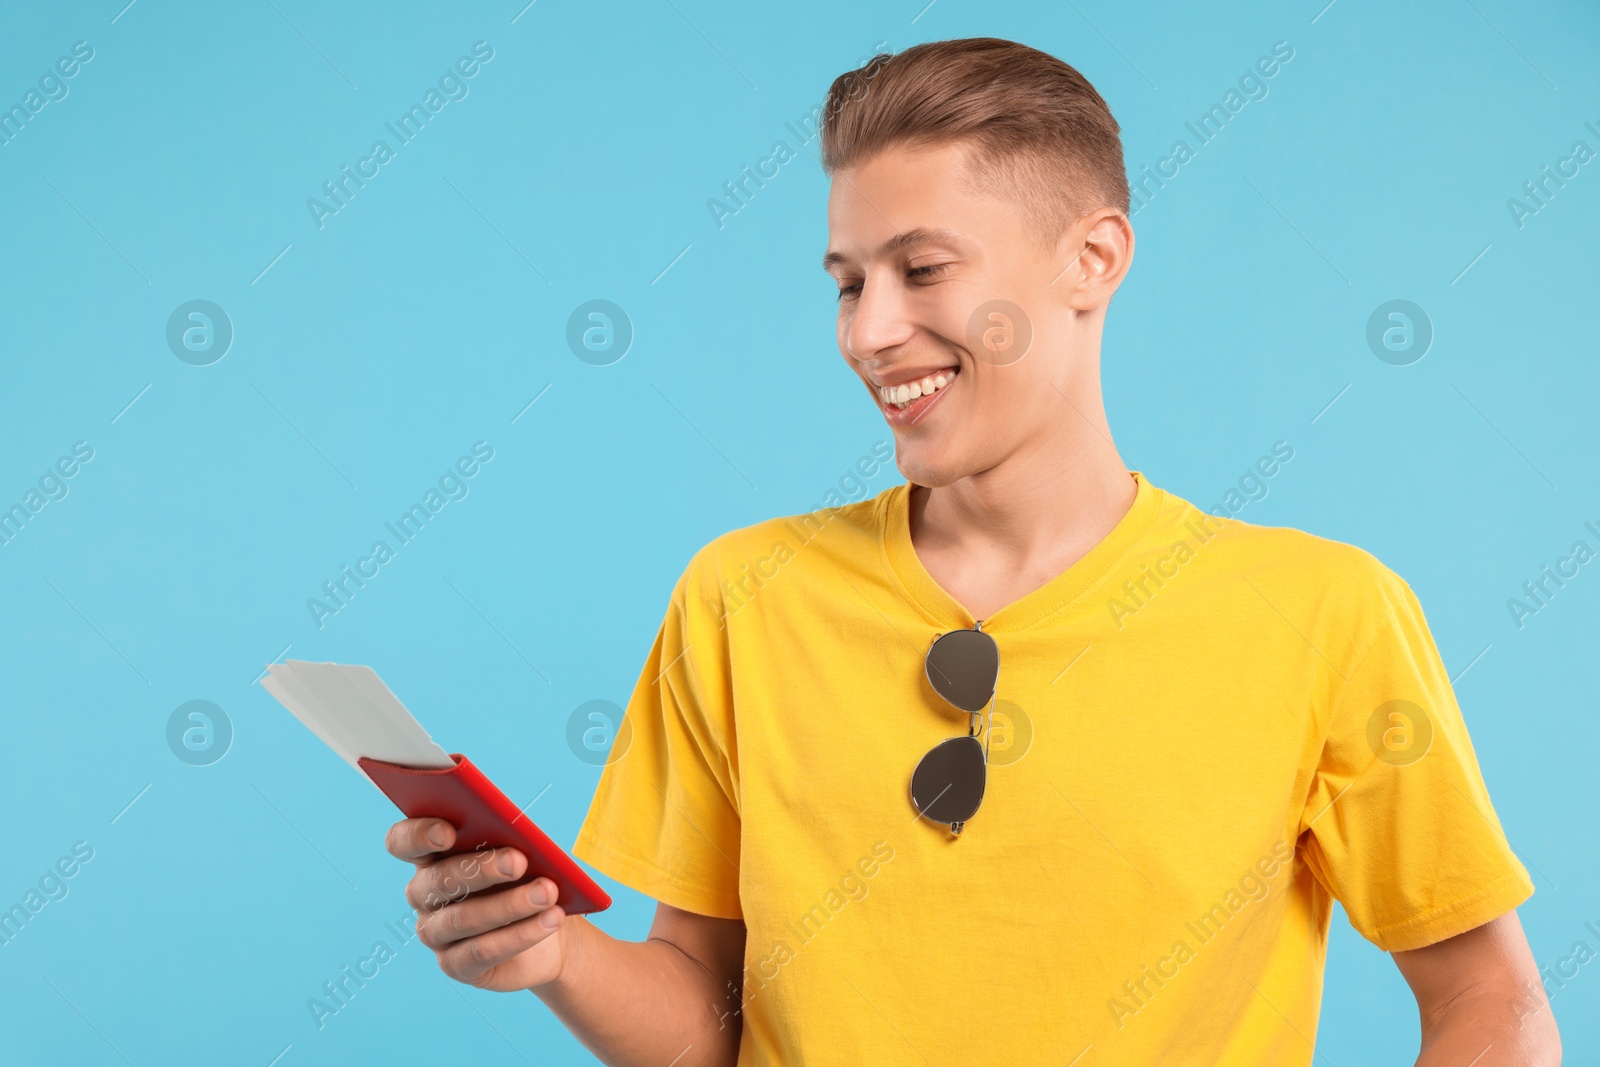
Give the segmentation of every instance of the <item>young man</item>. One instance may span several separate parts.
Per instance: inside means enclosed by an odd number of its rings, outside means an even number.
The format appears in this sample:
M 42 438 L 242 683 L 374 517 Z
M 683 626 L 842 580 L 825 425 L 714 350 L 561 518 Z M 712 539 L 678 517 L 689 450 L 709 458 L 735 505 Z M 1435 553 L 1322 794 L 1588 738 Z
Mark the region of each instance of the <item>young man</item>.
M 908 481 L 867 500 L 736 530 L 706 544 L 682 574 L 627 710 L 632 747 L 605 769 L 574 854 L 660 903 L 647 941 L 623 942 L 547 903 L 548 882 L 505 890 L 526 859 L 439 858 L 454 832 L 438 820 L 404 820 L 390 831 L 390 851 L 419 867 L 406 892 L 446 974 L 485 989 L 534 991 L 603 1062 L 654 1067 L 735 1064 L 1311 1064 L 1331 903 L 1340 901 L 1359 932 L 1393 956 L 1420 1006 L 1423 1065 L 1557 1064 L 1560 1042 L 1514 910 L 1534 889 L 1496 820 L 1447 676 L 1411 588 L 1365 551 L 1298 532 L 1207 515 L 1123 465 L 1106 423 L 1098 375 L 1105 310 L 1131 264 L 1134 242 L 1118 126 L 1097 92 L 1069 65 L 1013 42 L 979 39 L 930 43 L 874 60 L 833 83 L 824 118 L 824 162 L 832 177 L 826 268 L 839 287 L 838 347 L 895 436 L 897 466 Z

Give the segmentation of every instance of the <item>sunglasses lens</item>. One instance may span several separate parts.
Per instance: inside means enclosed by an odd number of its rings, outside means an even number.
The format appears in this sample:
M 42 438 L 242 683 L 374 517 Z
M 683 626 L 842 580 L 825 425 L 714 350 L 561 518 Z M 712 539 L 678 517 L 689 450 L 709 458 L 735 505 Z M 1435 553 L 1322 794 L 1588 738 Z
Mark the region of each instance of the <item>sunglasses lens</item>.
M 927 676 L 935 691 L 957 707 L 969 712 L 978 712 L 985 708 L 994 694 L 999 668 L 998 646 L 990 635 L 978 630 L 962 629 L 941 635 L 929 650 L 925 664 Z
M 982 746 L 976 737 L 962 736 L 941 742 L 925 755 L 914 772 L 911 785 L 912 803 L 925 818 L 938 823 L 964 822 L 972 817 L 981 802 L 986 782 L 986 771 Z

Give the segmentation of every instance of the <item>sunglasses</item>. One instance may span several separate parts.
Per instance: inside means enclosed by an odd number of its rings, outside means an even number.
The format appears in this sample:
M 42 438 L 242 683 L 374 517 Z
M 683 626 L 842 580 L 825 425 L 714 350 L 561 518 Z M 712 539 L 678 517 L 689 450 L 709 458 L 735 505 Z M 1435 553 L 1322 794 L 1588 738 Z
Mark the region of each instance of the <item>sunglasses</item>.
M 969 734 L 942 741 L 924 755 L 911 777 L 911 800 L 919 816 L 950 825 L 951 833 L 959 836 L 965 823 L 976 813 L 985 792 L 989 734 L 999 666 L 998 646 L 992 637 L 981 630 L 981 620 L 971 629 L 962 629 L 935 636 L 925 659 L 925 672 L 932 687 L 946 701 L 969 714 Z M 976 723 L 986 707 L 990 712 L 979 741 Z

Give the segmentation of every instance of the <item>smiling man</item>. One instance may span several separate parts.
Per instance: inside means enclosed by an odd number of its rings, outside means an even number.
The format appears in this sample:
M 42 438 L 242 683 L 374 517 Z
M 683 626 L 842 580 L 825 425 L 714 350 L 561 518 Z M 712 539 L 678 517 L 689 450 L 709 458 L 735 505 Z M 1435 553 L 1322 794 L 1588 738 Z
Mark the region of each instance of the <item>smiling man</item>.
M 419 866 L 407 893 L 446 974 L 484 989 L 532 990 L 607 1064 L 1311 1064 L 1333 901 L 1367 939 L 1393 956 L 1420 1006 L 1421 1064 L 1557 1064 L 1560 1044 L 1514 909 L 1534 890 L 1496 818 L 1450 684 L 1413 591 L 1367 552 L 1305 533 L 1210 516 L 1123 464 L 1106 421 L 1098 371 L 1105 314 L 1135 249 L 1118 126 L 1102 98 L 1071 66 L 1018 43 L 981 39 L 922 44 L 839 77 L 823 116 L 824 162 L 831 176 L 825 267 L 839 288 L 838 348 L 894 435 L 903 484 L 824 514 L 778 518 L 720 536 L 695 554 L 677 583 L 626 712 L 632 745 L 604 771 L 574 854 L 659 903 L 648 940 L 624 942 L 547 902 L 548 882 L 506 890 L 526 859 L 439 858 L 454 832 L 438 820 L 405 820 L 390 831 L 390 850 Z M 785 562 L 734 615 L 723 608 L 727 584 L 783 544 Z

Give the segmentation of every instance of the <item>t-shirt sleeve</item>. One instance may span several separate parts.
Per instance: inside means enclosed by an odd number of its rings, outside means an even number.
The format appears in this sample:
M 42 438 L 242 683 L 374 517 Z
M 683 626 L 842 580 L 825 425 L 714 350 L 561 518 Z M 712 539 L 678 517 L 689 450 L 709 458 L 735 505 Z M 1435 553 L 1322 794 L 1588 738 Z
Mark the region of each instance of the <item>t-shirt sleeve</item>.
M 1493 808 L 1449 678 L 1412 589 L 1385 567 L 1379 585 L 1385 602 L 1375 633 L 1335 691 L 1329 725 L 1300 822 L 1302 851 L 1312 871 L 1343 905 L 1356 931 L 1387 952 L 1415 949 L 1463 933 L 1509 912 L 1532 894 L 1534 885 L 1509 844 Z
M 696 591 L 699 556 L 681 576 L 625 712 L 585 820 L 574 842 L 573 854 L 610 877 L 658 901 L 691 912 L 720 918 L 742 918 L 739 891 L 740 835 L 741 826 L 734 721 L 725 631 L 713 606 Z

